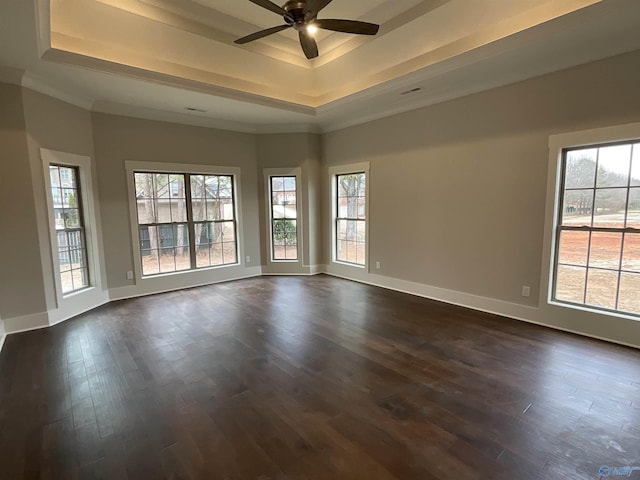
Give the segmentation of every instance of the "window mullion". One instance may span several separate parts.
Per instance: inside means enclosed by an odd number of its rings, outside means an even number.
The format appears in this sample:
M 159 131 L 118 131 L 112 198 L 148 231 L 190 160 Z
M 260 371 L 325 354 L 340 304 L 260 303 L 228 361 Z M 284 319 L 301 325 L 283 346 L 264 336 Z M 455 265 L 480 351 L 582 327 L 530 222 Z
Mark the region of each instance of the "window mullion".
M 188 234 L 190 257 L 190 263 L 191 269 L 197 268 L 195 236 L 195 228 L 192 209 L 191 184 L 190 174 L 185 174 L 185 195 L 186 209 Z

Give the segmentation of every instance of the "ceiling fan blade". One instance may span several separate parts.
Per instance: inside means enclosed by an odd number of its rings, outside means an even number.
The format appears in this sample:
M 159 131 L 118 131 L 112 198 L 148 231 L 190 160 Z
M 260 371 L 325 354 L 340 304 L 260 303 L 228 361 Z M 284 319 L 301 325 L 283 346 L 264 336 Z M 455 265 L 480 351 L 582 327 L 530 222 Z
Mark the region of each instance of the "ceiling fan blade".
M 314 12 L 314 16 L 323 9 L 330 3 L 333 1 L 331 0 L 311 0 L 309 3 L 311 4 L 309 10 L 313 12 Z
M 375 35 L 379 30 L 379 25 L 365 22 L 348 20 L 328 19 L 318 19 L 313 22 L 317 27 L 322 29 L 353 34 L 370 35 Z
M 249 0 L 253 3 L 264 8 L 280 15 L 284 17 L 290 18 L 290 15 L 284 9 L 272 2 L 268 0 Z
M 241 38 L 234 41 L 234 43 L 239 44 L 245 44 L 253 41 L 276 33 L 286 29 L 291 28 L 291 25 L 282 25 L 267 29 L 256 32 L 247 36 Z
M 317 44 L 314 38 L 310 34 L 305 31 L 299 31 L 299 36 L 301 45 L 307 59 L 312 59 L 318 57 L 318 51 Z

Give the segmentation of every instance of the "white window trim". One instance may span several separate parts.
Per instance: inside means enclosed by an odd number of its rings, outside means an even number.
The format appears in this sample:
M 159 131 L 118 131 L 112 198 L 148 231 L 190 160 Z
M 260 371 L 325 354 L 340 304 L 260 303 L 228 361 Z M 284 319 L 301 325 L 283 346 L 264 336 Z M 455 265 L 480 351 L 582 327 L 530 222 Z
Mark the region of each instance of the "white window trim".
M 370 197 L 370 162 L 362 162 L 337 166 L 329 167 L 329 176 L 331 188 L 331 198 L 330 196 L 332 214 L 331 219 L 331 263 L 363 270 L 370 272 L 369 250 L 370 243 L 369 239 L 370 223 L 369 207 Z M 336 243 L 336 233 L 337 205 L 336 199 L 337 195 L 337 175 L 364 172 L 366 177 L 365 219 L 365 264 L 361 265 L 337 260 Z
M 561 198 L 560 188 L 562 176 L 562 158 L 564 149 L 618 142 L 634 141 L 640 138 L 640 123 L 628 124 L 567 133 L 549 136 L 549 164 L 547 188 L 547 201 L 545 215 L 545 231 L 540 295 L 542 303 L 555 307 L 586 312 L 603 317 L 613 316 L 636 321 L 640 321 L 637 316 L 614 311 L 604 310 L 586 305 L 575 305 L 553 300 L 553 293 L 554 261 L 556 254 L 556 246 L 555 237 L 557 231 Z
M 141 282 L 157 283 L 162 282 L 162 278 L 170 277 L 199 278 L 203 273 L 221 269 L 236 268 L 240 266 L 245 266 L 245 260 L 243 242 L 243 229 L 241 201 L 241 168 L 237 167 L 187 164 L 153 162 L 125 161 L 127 181 L 130 223 L 132 246 L 134 261 L 133 269 L 135 276 L 136 283 Z M 135 191 L 134 172 L 203 174 L 208 175 L 232 175 L 234 180 L 234 200 L 235 210 L 237 253 L 237 263 L 199 268 L 194 270 L 188 270 L 143 276 L 142 269 L 140 245 L 138 233 L 137 206 L 135 199 Z
M 87 297 L 103 291 L 101 281 L 102 277 L 99 246 L 98 241 L 99 231 L 97 221 L 95 198 L 91 159 L 85 156 L 41 148 L 41 156 L 44 171 L 50 244 L 52 259 L 57 307 L 61 309 L 73 310 L 75 304 L 87 302 L 80 297 Z M 60 267 L 58 254 L 57 235 L 53 213 L 53 200 L 49 170 L 49 164 L 55 164 L 78 168 L 82 208 L 83 212 L 85 238 L 87 249 L 87 259 L 89 274 L 89 286 L 85 288 L 63 295 L 60 274 Z
M 300 166 L 295 168 L 267 168 L 263 170 L 264 174 L 264 188 L 266 200 L 266 217 L 267 221 L 266 230 L 269 250 L 267 258 L 267 263 L 280 264 L 301 264 L 303 255 L 303 219 L 301 214 L 304 210 L 303 199 L 301 193 L 301 179 L 302 175 Z M 270 178 L 280 176 L 296 176 L 296 195 L 297 207 L 296 230 L 297 236 L 298 258 L 295 260 L 277 260 L 273 258 L 272 213 L 271 203 L 272 199 L 271 194 L 271 185 Z

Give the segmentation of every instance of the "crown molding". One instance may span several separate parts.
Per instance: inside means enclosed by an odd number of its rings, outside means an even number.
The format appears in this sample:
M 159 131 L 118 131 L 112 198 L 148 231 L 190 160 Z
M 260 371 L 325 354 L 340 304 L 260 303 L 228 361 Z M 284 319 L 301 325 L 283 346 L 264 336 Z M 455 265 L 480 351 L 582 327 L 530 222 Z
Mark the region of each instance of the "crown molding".
M 90 110 L 93 104 L 93 99 L 73 94 L 62 88 L 53 85 L 46 80 L 30 72 L 25 72 L 22 78 L 21 85 L 25 88 L 27 88 L 76 106 L 86 110 Z
M 202 115 L 168 111 L 111 102 L 105 101 L 96 101 L 93 105 L 92 112 L 136 118 L 178 124 L 244 133 L 257 133 L 257 127 L 250 124 L 213 118 Z
M 284 124 L 262 125 L 256 127 L 255 132 L 257 134 L 273 134 L 296 133 L 305 133 L 322 134 L 323 130 L 319 125 L 310 123 L 297 123 L 295 124 Z

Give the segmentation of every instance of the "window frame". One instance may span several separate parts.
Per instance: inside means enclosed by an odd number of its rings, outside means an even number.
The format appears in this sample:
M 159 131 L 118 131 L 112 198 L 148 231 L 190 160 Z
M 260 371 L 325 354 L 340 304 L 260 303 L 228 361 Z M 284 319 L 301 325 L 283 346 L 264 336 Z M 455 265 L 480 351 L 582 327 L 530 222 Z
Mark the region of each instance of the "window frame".
M 361 269 L 369 272 L 370 268 L 369 254 L 370 240 L 369 242 L 370 220 L 369 209 L 371 180 L 369 162 L 342 165 L 329 168 L 330 181 L 331 187 L 331 209 L 332 213 L 331 226 L 331 262 L 339 265 Z M 338 231 L 337 226 L 339 218 L 338 213 L 338 177 L 351 174 L 361 174 L 365 175 L 366 188 L 365 191 L 365 216 L 364 220 L 365 230 L 365 253 L 364 264 L 349 262 L 338 259 L 337 253 Z M 361 218 L 357 220 L 363 221 Z
M 96 207 L 91 159 L 86 156 L 40 148 L 40 154 L 42 162 L 45 192 L 45 198 L 47 209 L 46 215 L 49 233 L 49 244 L 51 251 L 51 261 L 53 281 L 55 290 L 56 307 L 63 309 L 59 312 L 62 319 L 66 314 L 67 310 L 71 311 L 96 297 L 96 301 L 101 302 L 100 296 L 102 289 L 101 252 L 98 241 L 100 234 L 98 223 L 98 213 Z M 54 203 L 49 168 L 53 164 L 77 169 L 79 191 L 78 206 L 83 223 L 86 254 L 88 286 L 63 294 L 58 253 L 57 231 L 55 227 Z
M 264 183 L 266 202 L 266 231 L 269 243 L 269 248 L 268 259 L 269 263 L 282 264 L 298 264 L 302 262 L 303 250 L 302 230 L 304 223 L 301 213 L 303 210 L 303 201 L 301 193 L 301 168 L 269 168 L 264 170 Z M 272 204 L 272 177 L 294 177 L 296 180 L 296 227 L 297 259 L 274 259 L 273 221 Z
M 541 283 L 541 301 L 552 308 L 559 308 L 556 314 L 564 311 L 568 321 L 577 321 L 596 322 L 608 317 L 616 317 L 627 320 L 640 321 L 640 315 L 631 312 L 615 310 L 587 304 L 576 303 L 555 299 L 555 290 L 557 270 L 556 266 L 559 253 L 559 231 L 564 189 L 564 153 L 569 150 L 593 148 L 618 144 L 635 143 L 640 139 L 640 123 L 633 123 L 553 135 L 549 136 L 549 166 L 547 188 L 547 204 L 545 216 L 545 239 L 543 247 L 543 257 Z M 603 338 L 607 335 L 601 334 L 598 338 Z M 550 315 L 555 310 L 549 310 Z
M 566 304 L 594 309 L 606 312 L 619 313 L 640 317 L 640 314 L 618 309 L 620 290 L 621 273 L 626 271 L 621 267 L 624 256 L 624 240 L 627 233 L 640 234 L 640 228 L 630 227 L 576 226 L 563 225 L 564 211 L 564 202 L 566 195 L 566 170 L 569 153 L 582 150 L 597 149 L 617 146 L 630 145 L 629 177 L 626 186 L 606 187 L 598 187 L 599 153 L 596 158 L 593 187 L 584 187 L 583 190 L 593 190 L 593 198 L 590 215 L 594 221 L 597 192 L 603 189 L 617 189 L 626 191 L 626 198 L 625 221 L 627 216 L 629 196 L 632 188 L 640 188 L 631 185 L 631 169 L 633 165 L 634 155 L 640 156 L 640 137 L 634 140 L 616 141 L 577 146 L 562 149 L 560 165 L 560 174 L 561 178 L 558 190 L 558 206 L 555 223 L 553 266 L 552 264 L 551 300 L 559 304 Z M 569 300 L 557 298 L 558 274 L 560 264 L 560 248 L 562 232 L 588 232 L 590 240 L 594 233 L 618 233 L 622 234 L 620 249 L 620 257 L 617 269 L 590 266 L 591 248 L 591 239 L 588 246 L 585 270 L 585 282 L 583 295 L 584 301 L 580 303 Z M 589 278 L 588 273 L 593 269 L 618 273 L 616 292 L 615 308 L 609 308 L 592 304 L 587 302 Z
M 242 222 L 241 207 L 241 169 L 237 167 L 172 163 L 125 161 L 125 167 L 127 178 L 131 236 L 134 260 L 133 269 L 136 281 L 153 281 L 164 277 L 177 275 L 187 276 L 208 271 L 244 266 Z M 232 176 L 232 193 L 234 214 L 236 253 L 236 262 L 226 264 L 205 266 L 180 270 L 150 274 L 143 274 L 142 263 L 142 255 L 140 244 L 136 194 L 134 173 L 156 173 L 172 175 L 185 175 L 185 190 L 191 175 L 220 176 Z M 190 239 L 194 238 L 194 225 L 201 222 L 194 222 L 192 218 L 191 205 L 191 198 L 189 194 L 187 201 L 187 227 Z M 189 245 L 191 265 L 196 262 L 193 249 L 195 243 L 190 240 Z
M 61 169 L 73 170 L 76 184 L 74 189 L 77 193 L 77 207 L 75 207 L 78 211 L 78 227 L 67 227 L 65 218 L 62 219 L 65 224 L 64 228 L 60 229 L 56 226 L 56 217 L 55 213 L 56 205 L 55 199 L 52 198 L 52 205 L 56 238 L 58 265 L 58 275 L 62 278 L 62 273 L 60 261 L 60 252 L 61 246 L 58 240 L 58 235 L 63 232 L 68 237 L 69 232 L 76 232 L 80 234 L 81 248 L 74 250 L 81 250 L 86 264 L 84 268 L 86 271 L 86 285 L 65 292 L 62 288 L 62 280 L 61 285 L 62 296 L 67 296 L 81 291 L 91 287 L 91 273 L 88 258 L 89 254 L 88 249 L 85 222 L 85 216 L 83 194 L 84 186 L 80 174 L 80 167 L 73 165 L 67 165 L 57 162 L 49 162 L 49 174 L 52 166 Z M 72 254 L 67 241 L 67 253 Z M 59 169 L 59 178 L 62 182 L 62 176 Z M 49 189 L 52 193 L 53 186 L 50 184 Z M 72 277 L 74 269 L 70 270 Z M 60 189 L 67 188 L 60 185 Z M 81 268 L 75 270 L 83 270 Z

